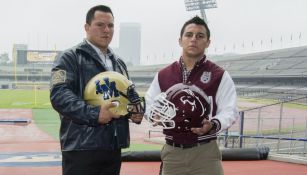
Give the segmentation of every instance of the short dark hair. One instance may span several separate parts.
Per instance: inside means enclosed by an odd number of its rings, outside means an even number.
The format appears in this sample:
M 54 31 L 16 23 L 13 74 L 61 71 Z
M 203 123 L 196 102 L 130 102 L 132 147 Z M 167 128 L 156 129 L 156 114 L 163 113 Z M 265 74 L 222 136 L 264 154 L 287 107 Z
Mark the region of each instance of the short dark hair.
M 205 27 L 206 29 L 207 38 L 210 39 L 210 31 L 207 24 L 206 23 L 203 19 L 197 16 L 194 17 L 189 20 L 185 22 L 182 28 L 180 33 L 180 37 L 182 37 L 185 29 L 187 25 L 192 24 L 201 25 Z
M 111 13 L 112 17 L 114 18 L 111 8 L 107 6 L 103 5 L 99 5 L 92 7 L 87 13 L 86 18 L 86 22 L 87 24 L 91 24 L 92 21 L 94 17 L 94 15 L 96 11 L 100 11 L 108 13 Z

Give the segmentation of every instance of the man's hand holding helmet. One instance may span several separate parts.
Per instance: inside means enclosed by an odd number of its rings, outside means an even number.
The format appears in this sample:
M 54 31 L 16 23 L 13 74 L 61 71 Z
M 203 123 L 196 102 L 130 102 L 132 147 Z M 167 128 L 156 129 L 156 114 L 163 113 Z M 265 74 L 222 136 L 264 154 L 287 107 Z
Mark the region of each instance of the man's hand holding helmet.
M 121 116 L 115 114 L 111 111 L 109 110 L 112 108 L 117 107 L 117 104 L 115 103 L 107 103 L 109 104 L 101 105 L 99 114 L 98 123 L 102 124 L 106 124 L 110 122 L 113 118 L 118 118 Z
M 202 124 L 202 127 L 197 128 L 193 127 L 191 129 L 192 132 L 200 136 L 206 134 L 212 130 L 213 128 L 213 124 L 215 123 L 211 122 L 205 118 L 202 122 L 203 126 Z
M 143 118 L 143 114 L 132 114 L 130 118 L 132 122 L 137 123 L 135 124 L 140 124 Z
M 158 115 L 155 115 L 151 116 L 149 120 L 151 121 L 148 121 L 152 124 L 151 125 L 155 127 L 156 126 L 162 126 L 163 127 L 162 121 L 161 123 L 160 121 L 161 117 Z

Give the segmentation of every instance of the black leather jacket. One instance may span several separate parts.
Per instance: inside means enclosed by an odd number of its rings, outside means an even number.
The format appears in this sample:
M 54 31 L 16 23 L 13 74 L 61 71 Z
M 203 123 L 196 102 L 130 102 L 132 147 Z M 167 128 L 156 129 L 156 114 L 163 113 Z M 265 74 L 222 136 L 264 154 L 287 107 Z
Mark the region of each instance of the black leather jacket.
M 128 117 L 122 117 L 118 119 L 114 119 L 108 124 L 102 125 L 97 123 L 100 110 L 100 107 L 96 107 L 86 104 L 83 98 L 83 92 L 88 81 L 93 77 L 99 73 L 106 71 L 104 64 L 94 49 L 85 41 L 70 49 L 65 51 L 55 60 L 52 70 L 50 97 L 51 103 L 54 109 L 59 113 L 61 121 L 60 132 L 60 141 L 62 151 L 81 150 L 111 150 L 129 147 L 130 138 L 129 131 Z M 109 54 L 112 61 L 114 70 L 123 74 L 129 78 L 127 73 L 126 66 L 123 61 L 109 51 Z

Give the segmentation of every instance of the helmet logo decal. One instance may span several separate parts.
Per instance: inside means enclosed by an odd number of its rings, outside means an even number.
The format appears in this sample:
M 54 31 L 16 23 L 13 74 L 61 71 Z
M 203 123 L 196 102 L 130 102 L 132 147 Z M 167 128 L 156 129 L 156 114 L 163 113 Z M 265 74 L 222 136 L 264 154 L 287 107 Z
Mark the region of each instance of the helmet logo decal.
M 194 111 L 197 107 L 195 99 L 198 101 L 201 107 L 201 110 L 202 112 L 200 116 L 203 116 L 206 110 L 205 109 L 202 103 L 198 97 L 194 94 L 192 90 L 188 89 L 183 89 L 185 90 L 181 90 L 187 93 L 188 95 L 180 97 L 180 101 L 184 104 L 188 103 L 192 108 L 191 111 Z
M 211 72 L 207 72 L 205 70 L 200 78 L 200 80 L 201 82 L 206 84 L 207 83 L 211 80 Z
M 120 94 L 117 88 L 116 87 L 116 82 L 114 81 L 110 82 L 109 79 L 110 78 L 105 78 L 102 80 L 106 83 L 104 84 L 100 84 L 100 80 L 95 81 L 96 87 L 96 94 L 103 94 L 103 99 L 106 100 L 110 99 L 110 97 L 119 97 L 120 95 Z

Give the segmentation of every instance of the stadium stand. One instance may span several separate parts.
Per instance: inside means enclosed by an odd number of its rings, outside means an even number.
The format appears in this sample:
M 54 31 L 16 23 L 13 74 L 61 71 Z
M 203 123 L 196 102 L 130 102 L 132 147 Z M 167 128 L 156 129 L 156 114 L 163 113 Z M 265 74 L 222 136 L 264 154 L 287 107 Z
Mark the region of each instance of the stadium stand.
M 274 96 L 277 94 L 287 95 L 292 97 L 297 96 L 307 95 L 307 89 L 303 88 L 307 85 L 307 46 L 299 47 L 248 54 L 240 55 L 220 55 L 222 56 L 215 55 L 210 58 L 229 72 L 233 78 L 239 95 L 247 96 L 260 97 L 270 94 L 269 96 Z M 16 88 L 16 81 L 20 84 L 37 83 L 48 85 L 50 77 L 51 64 L 32 64 L 12 65 L 0 65 L 0 88 L 4 89 L 9 88 Z M 132 79 L 140 90 L 145 91 L 149 86 L 157 71 L 166 65 L 152 65 L 150 66 L 141 66 L 129 67 L 131 79 Z M 297 93 L 299 95 L 292 95 Z
M 230 59 L 216 62 L 226 69 L 232 76 L 235 82 L 237 90 L 239 95 L 251 97 L 263 97 L 275 99 L 286 98 L 295 98 L 307 95 L 307 90 L 301 87 L 307 86 L 307 46 L 302 47 L 292 48 L 276 50 L 265 52 L 234 56 Z

